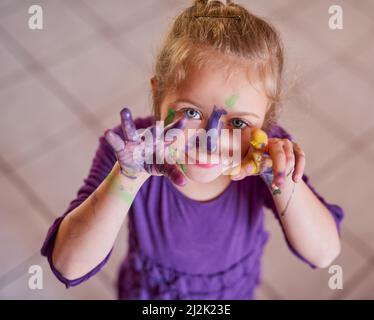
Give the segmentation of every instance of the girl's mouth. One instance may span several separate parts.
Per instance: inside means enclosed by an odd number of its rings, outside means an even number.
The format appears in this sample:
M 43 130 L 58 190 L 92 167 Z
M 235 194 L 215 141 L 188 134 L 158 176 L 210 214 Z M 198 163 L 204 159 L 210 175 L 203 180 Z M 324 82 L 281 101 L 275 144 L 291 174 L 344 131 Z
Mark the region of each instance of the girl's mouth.
M 195 165 L 202 168 L 211 168 L 216 167 L 219 165 L 216 163 L 199 163 L 199 162 L 196 158 Z

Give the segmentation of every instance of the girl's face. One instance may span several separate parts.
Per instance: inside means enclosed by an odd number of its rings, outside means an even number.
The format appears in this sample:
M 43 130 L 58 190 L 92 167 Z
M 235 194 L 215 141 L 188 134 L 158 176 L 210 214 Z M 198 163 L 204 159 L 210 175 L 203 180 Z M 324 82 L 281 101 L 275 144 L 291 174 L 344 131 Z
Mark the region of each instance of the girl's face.
M 191 71 L 176 93 L 167 95 L 161 104 L 161 119 L 165 120 L 170 108 L 174 109 L 177 115 L 184 113 L 189 120 L 185 129 L 184 140 L 188 141 L 188 129 L 206 129 L 208 120 L 215 105 L 226 110 L 227 114 L 221 116 L 220 120 L 224 125 L 222 129 L 228 129 L 229 135 L 221 135 L 219 148 L 213 153 L 199 153 L 198 149 L 193 152 L 187 152 L 190 161 L 198 160 L 198 164 L 188 164 L 185 156 L 185 172 L 188 178 L 197 182 L 210 182 L 222 175 L 225 161 L 222 150 L 226 150 L 231 153 L 240 152 L 242 157 L 247 153 L 252 129 L 262 127 L 267 109 L 268 101 L 261 86 L 256 82 L 255 87 L 250 83 L 244 71 L 240 69 L 227 78 L 223 72 L 208 65 L 199 71 Z M 241 138 L 235 140 L 231 129 L 239 129 L 241 133 Z M 211 164 L 218 163 L 218 165 L 205 166 L 200 164 Z

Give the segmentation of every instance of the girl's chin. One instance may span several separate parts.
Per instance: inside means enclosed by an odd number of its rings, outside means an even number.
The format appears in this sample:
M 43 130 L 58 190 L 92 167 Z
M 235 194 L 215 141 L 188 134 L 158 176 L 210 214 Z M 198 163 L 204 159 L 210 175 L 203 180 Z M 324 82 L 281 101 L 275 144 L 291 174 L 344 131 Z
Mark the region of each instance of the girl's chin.
M 221 166 L 218 166 L 210 168 L 202 168 L 195 165 L 188 165 L 187 172 L 187 174 L 188 178 L 196 182 L 206 183 L 211 182 L 218 178 L 222 173 L 221 170 Z

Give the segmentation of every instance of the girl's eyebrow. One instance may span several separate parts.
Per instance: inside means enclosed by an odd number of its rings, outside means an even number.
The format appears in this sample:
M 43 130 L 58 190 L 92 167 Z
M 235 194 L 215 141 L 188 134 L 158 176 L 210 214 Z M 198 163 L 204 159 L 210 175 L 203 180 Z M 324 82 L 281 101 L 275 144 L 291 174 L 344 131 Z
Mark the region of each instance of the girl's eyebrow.
M 236 115 L 241 116 L 253 116 L 259 119 L 261 119 L 260 116 L 259 117 L 256 113 L 250 112 L 234 112 L 236 111 L 232 112 Z
M 200 109 L 204 109 L 201 105 L 195 102 L 190 99 L 186 98 L 181 98 L 183 99 L 178 99 L 175 101 L 174 102 L 174 103 L 178 103 L 185 102 L 192 104 L 200 108 Z
M 182 98 L 184 99 L 178 99 L 173 103 L 179 103 L 186 102 L 196 106 L 200 108 L 200 109 L 204 109 L 201 105 L 195 102 L 190 99 L 186 98 Z M 234 114 L 240 116 L 253 116 L 257 118 L 257 119 L 261 119 L 260 116 L 255 113 L 251 112 L 239 112 L 233 111 Z

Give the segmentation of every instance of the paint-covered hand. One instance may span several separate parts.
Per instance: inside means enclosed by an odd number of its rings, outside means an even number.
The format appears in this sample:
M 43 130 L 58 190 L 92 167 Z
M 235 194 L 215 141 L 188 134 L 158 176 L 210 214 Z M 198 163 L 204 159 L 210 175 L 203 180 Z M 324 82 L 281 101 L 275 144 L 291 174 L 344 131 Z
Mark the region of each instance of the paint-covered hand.
M 300 181 L 305 165 L 305 155 L 299 145 L 287 139 L 273 138 L 268 138 L 266 134 L 262 129 L 255 128 L 252 133 L 248 152 L 242 161 L 240 165 L 236 167 L 229 173 L 232 180 L 240 180 L 251 175 L 260 175 L 275 194 L 280 192 L 279 188 L 283 185 L 287 174 L 287 178 L 293 171 L 293 178 L 294 182 Z M 273 172 L 278 173 L 274 176 Z
M 182 171 L 176 164 L 169 161 L 165 161 L 165 155 L 169 156 L 173 151 L 177 150 L 173 145 L 175 139 L 166 141 L 161 145 L 156 136 L 156 126 L 153 125 L 140 133 L 137 131 L 132 117 L 131 112 L 127 107 L 121 110 L 121 126 L 124 137 L 124 140 L 112 130 L 105 131 L 105 139 L 110 144 L 114 151 L 121 168 L 121 173 L 127 177 L 134 179 L 138 177 L 140 173 L 145 172 L 151 175 L 165 175 L 174 183 L 178 185 L 185 185 L 187 181 Z M 167 133 L 172 129 L 183 129 L 186 123 L 186 119 L 184 116 L 165 127 L 163 133 L 165 138 L 168 137 Z

